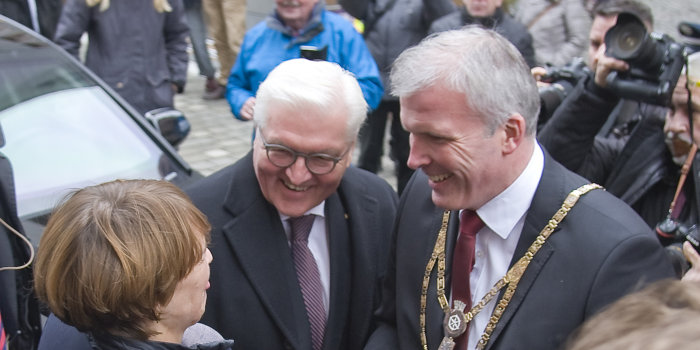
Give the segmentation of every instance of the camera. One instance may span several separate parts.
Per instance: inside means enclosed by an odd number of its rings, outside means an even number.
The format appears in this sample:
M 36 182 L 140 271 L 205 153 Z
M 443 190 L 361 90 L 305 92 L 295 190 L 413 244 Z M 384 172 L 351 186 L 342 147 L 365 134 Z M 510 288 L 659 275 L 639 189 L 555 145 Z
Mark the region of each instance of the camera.
M 636 16 L 630 13 L 622 13 L 618 15 L 616 24 L 605 34 L 606 55 L 625 61 L 629 64 L 630 68 L 627 72 L 612 71 L 606 79 L 609 88 L 620 97 L 657 105 L 666 106 L 670 105 L 671 95 L 681 73 L 685 60 L 685 47 L 664 34 L 654 32 L 648 33 L 642 21 Z
M 538 119 L 538 125 L 543 125 L 553 114 L 556 109 L 566 97 L 580 79 L 587 75 L 589 71 L 583 59 L 579 57 L 573 60 L 564 66 L 558 67 L 547 67 L 545 75 L 539 80 L 549 84 L 538 89 L 541 102 L 541 107 Z
M 304 46 L 300 46 L 300 57 L 305 58 L 311 60 L 318 60 L 323 61 L 327 60 L 327 55 L 328 47 L 324 46 L 323 48 L 319 48 L 314 46 L 302 45 Z
M 657 234 L 664 239 L 673 242 L 681 242 L 686 241 L 690 242 L 696 251 L 700 252 L 700 234 L 697 225 L 685 225 L 675 220 L 668 215 L 664 220 L 657 224 L 656 229 Z
M 664 247 L 676 274 L 680 279 L 690 268 L 690 263 L 687 261 L 683 252 L 682 243 L 685 241 L 689 241 L 696 251 L 700 252 L 700 234 L 696 225 L 685 225 L 670 217 L 669 215 L 656 226 L 656 232 L 659 237 L 661 242 Z

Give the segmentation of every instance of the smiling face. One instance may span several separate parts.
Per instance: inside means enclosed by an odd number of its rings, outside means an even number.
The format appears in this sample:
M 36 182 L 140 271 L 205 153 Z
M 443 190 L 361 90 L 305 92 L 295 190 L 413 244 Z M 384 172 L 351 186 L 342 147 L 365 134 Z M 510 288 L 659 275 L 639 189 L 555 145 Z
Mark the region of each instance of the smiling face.
M 308 22 L 314 7 L 319 0 L 276 0 L 276 11 L 284 23 L 296 30 L 302 29 Z
M 322 175 L 316 175 L 307 170 L 304 157 L 298 157 L 291 166 L 284 168 L 277 167 L 269 161 L 261 138 L 256 138 L 253 147 L 253 159 L 256 176 L 264 197 L 283 214 L 293 217 L 300 216 L 326 199 L 336 190 L 346 169 L 351 164 L 353 142 L 348 142 L 346 117 L 341 104 L 336 104 L 337 107 L 329 110 L 319 111 L 315 108 L 303 108 L 275 105 L 270 105 L 268 119 L 264 129 L 259 130 L 267 143 L 282 145 L 298 152 L 309 153 L 322 153 L 342 158 L 330 173 Z
M 421 168 L 429 177 L 429 184 L 432 190 L 432 200 L 439 207 L 447 209 L 477 209 L 503 190 L 508 184 L 504 178 L 506 162 L 502 161 L 502 146 L 505 136 L 499 127 L 493 136 L 488 136 L 486 125 L 467 105 L 464 95 L 438 86 L 434 86 L 419 91 L 401 99 L 401 120 L 404 127 L 410 134 L 410 153 L 408 164 L 413 169 Z

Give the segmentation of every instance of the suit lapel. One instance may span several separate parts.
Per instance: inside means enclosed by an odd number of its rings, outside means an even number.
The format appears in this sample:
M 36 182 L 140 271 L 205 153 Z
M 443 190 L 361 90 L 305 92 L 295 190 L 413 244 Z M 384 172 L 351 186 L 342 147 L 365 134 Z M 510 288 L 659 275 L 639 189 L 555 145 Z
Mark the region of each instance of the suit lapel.
M 328 319 L 326 325 L 323 349 L 342 349 L 344 327 L 348 318 L 350 299 L 351 273 L 350 246 L 350 237 L 343 207 L 337 194 L 334 194 L 326 200 L 326 223 L 327 227 L 330 257 L 330 291 Z
M 510 266 L 521 258 L 554 214 L 561 206 L 562 202 L 573 188 L 567 188 L 564 179 L 564 168 L 553 160 L 545 151 L 545 163 L 543 173 L 536 192 L 526 217 L 525 223 Z M 536 254 L 522 277 L 512 298 L 490 338 L 487 349 L 491 348 L 497 342 L 500 335 L 506 327 L 526 297 L 531 287 L 555 249 L 549 239 Z M 566 234 L 566 232 L 559 233 L 557 228 L 552 235 L 561 234 Z M 505 288 L 499 294 L 499 300 L 503 293 Z
M 296 349 L 310 349 L 311 345 L 309 325 L 290 250 L 279 215 L 275 208 L 265 200 L 260 191 L 252 166 L 252 160 L 249 153 L 248 159 L 251 163 L 246 172 L 232 179 L 231 189 L 224 205 L 226 210 L 232 214 L 232 219 L 223 226 L 222 230 L 230 249 L 239 262 L 242 270 L 264 306 L 267 314 Z

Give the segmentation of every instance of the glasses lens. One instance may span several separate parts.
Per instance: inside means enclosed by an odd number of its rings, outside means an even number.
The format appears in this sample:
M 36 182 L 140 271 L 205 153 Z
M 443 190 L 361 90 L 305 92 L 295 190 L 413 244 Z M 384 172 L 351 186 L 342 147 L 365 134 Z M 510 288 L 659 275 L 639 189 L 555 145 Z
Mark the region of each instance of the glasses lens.
M 321 175 L 328 173 L 332 171 L 336 163 L 334 159 L 332 158 L 321 156 L 311 156 L 307 158 L 307 166 L 309 170 L 313 173 Z
M 267 152 L 268 158 L 270 162 L 279 167 L 285 167 L 290 166 L 294 162 L 295 158 L 294 153 L 290 150 L 281 147 L 267 146 Z

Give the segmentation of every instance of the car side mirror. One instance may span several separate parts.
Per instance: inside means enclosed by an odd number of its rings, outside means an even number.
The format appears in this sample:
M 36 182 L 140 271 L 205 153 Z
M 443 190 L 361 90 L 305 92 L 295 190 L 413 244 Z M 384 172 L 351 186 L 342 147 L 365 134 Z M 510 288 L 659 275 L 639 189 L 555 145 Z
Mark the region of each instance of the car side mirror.
M 175 109 L 169 107 L 165 107 L 149 111 L 145 113 L 145 117 L 164 138 L 174 147 L 176 147 L 185 140 L 190 131 L 191 127 L 190 123 L 185 117 L 183 113 Z

